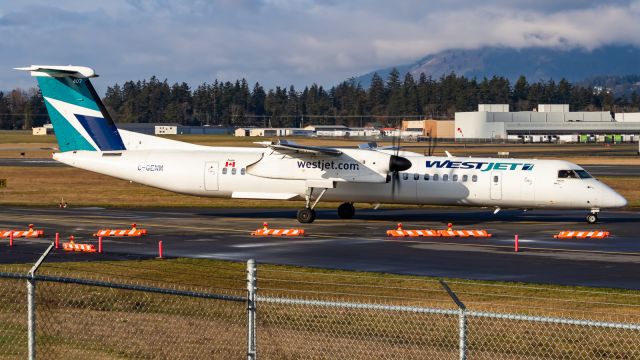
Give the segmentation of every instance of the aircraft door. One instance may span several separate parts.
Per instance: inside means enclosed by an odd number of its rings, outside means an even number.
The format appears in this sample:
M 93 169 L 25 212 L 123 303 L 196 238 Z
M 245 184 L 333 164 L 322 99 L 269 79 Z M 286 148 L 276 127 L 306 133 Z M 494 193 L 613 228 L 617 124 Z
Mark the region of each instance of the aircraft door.
M 204 176 L 205 190 L 210 191 L 218 191 L 218 162 L 205 162 L 205 172 Z
M 502 176 L 501 172 L 497 171 L 493 171 L 491 174 L 491 189 L 490 191 L 492 200 L 501 200 L 502 198 Z
M 527 201 L 534 201 L 535 199 L 535 190 L 533 177 L 528 174 L 524 176 L 521 189 L 521 196 L 522 200 Z

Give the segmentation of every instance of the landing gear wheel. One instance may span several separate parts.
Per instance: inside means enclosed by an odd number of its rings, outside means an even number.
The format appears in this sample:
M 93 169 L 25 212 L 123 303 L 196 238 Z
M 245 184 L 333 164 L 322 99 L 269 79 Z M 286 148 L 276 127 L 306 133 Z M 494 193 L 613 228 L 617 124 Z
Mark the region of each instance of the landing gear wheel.
M 598 217 L 597 214 L 593 213 L 587 215 L 586 219 L 589 224 L 594 224 L 598 221 Z
M 343 203 L 338 207 L 337 212 L 338 210 L 338 216 L 342 219 L 352 219 L 355 213 L 355 208 L 353 204 L 351 203 Z
M 315 220 L 316 216 L 316 211 L 308 208 L 303 208 L 297 212 L 297 220 L 301 223 L 311 223 Z

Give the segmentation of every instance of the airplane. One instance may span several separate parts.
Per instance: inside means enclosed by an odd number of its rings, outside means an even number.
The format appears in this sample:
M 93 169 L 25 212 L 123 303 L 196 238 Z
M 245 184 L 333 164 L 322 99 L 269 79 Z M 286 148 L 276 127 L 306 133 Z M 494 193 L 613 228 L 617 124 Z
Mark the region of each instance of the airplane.
M 118 129 L 89 80 L 98 76 L 92 68 L 79 66 L 32 66 L 15 69 L 29 72 L 37 79 L 59 146 L 59 151 L 53 154 L 53 159 L 74 167 L 178 193 L 215 198 L 286 200 L 305 200 L 305 206 L 297 212 L 297 221 L 311 224 L 316 218 L 315 208 L 319 201 L 341 202 L 337 209 L 340 219 L 352 218 L 356 212 L 353 203 L 438 205 L 449 206 L 453 205 L 495 208 L 495 213 L 504 208 L 533 209 L 578 209 L 587 211 L 586 222 L 596 224 L 600 210 L 627 206 L 626 199 L 579 166 L 568 161 L 552 160 L 455 157 L 426 156 L 396 148 L 380 148 L 372 144 L 349 148 L 307 146 L 285 141 L 262 142 L 260 148 L 214 147 L 199 145 Z

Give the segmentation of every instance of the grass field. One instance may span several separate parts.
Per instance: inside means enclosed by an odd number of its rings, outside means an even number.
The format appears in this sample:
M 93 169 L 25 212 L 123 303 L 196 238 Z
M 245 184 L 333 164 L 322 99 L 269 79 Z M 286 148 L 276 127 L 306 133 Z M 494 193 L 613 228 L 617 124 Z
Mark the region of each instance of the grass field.
M 92 286 L 38 282 L 38 350 L 52 358 L 90 358 L 109 359 L 134 358 L 239 358 L 246 347 L 246 304 L 110 289 Z M 457 351 L 457 316 L 407 313 L 312 306 L 266 304 L 258 302 L 258 346 L 260 357 L 280 359 L 327 358 L 437 358 L 453 356 Z M 458 309 L 436 278 L 405 276 L 380 273 L 349 272 L 264 264 L 258 264 L 258 294 L 262 296 L 453 309 Z M 639 332 L 477 318 L 469 318 L 469 353 L 482 359 L 531 358 L 635 358 L 638 354 Z M 640 321 L 640 291 L 444 279 L 470 310 L 634 323 Z M 245 263 L 198 259 L 153 260 L 45 263 L 39 271 L 41 275 L 54 275 L 240 296 L 245 295 Z M 1 280 L 0 294 L 4 301 L 0 303 L 0 327 L 5 330 L 0 338 L 0 353 L 5 358 L 24 358 L 25 340 L 25 281 Z M 31 264 L 0 266 L 0 271 L 26 271 Z

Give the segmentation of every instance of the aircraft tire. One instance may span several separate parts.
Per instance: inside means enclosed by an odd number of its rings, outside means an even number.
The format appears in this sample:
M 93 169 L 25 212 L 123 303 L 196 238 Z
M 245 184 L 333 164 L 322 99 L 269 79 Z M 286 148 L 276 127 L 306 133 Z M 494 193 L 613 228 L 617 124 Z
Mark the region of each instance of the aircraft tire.
M 593 213 L 587 215 L 586 219 L 589 224 L 594 224 L 598 221 L 598 217 L 597 214 Z
M 355 214 L 355 208 L 353 204 L 351 203 L 343 203 L 337 208 L 338 216 L 342 219 L 352 219 Z
M 316 211 L 308 208 L 302 208 L 304 209 L 300 209 L 297 213 L 297 220 L 301 223 L 313 223 L 316 217 Z

